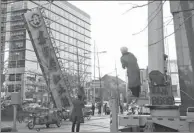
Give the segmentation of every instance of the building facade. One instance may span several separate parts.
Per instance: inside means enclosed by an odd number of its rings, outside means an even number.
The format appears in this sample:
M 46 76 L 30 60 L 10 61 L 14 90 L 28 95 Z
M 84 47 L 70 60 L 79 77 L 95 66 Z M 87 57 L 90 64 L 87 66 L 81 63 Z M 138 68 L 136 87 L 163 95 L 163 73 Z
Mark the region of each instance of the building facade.
M 177 60 L 169 60 L 168 65 L 168 74 L 170 75 L 171 79 L 172 86 L 173 96 L 175 97 L 179 97 L 180 99 L 180 95 L 179 80 L 179 76 L 178 71 Z
M 34 49 L 31 43 L 30 38 L 24 26 L 24 22 L 22 16 L 22 14 L 32 9 L 37 7 L 41 7 L 44 11 L 47 24 L 49 23 L 48 29 L 51 30 L 52 34 L 51 39 L 53 39 L 58 49 L 60 54 L 60 58 L 63 63 L 63 67 L 69 74 L 74 75 L 78 73 L 84 77 L 83 83 L 89 81 L 91 77 L 91 31 L 90 16 L 76 7 L 69 3 L 65 1 L 55 1 L 51 3 L 47 1 L 21 1 L 17 2 L 5 1 L 1 3 L 3 3 L 6 8 L 3 14 L 3 34 L 5 47 L 4 50 L 4 62 L 7 62 L 3 65 L 7 68 L 6 75 L 6 80 L 7 92 L 20 91 L 23 99 L 28 98 L 33 98 L 33 92 L 42 92 L 48 89 L 47 88 L 40 67 L 41 64 L 38 63 L 37 58 L 35 54 Z

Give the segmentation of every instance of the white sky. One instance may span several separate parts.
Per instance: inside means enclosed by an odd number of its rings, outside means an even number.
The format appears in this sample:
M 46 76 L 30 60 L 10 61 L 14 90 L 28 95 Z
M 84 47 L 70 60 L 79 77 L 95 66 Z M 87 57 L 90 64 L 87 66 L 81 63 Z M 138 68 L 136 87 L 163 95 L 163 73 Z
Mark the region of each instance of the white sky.
M 120 47 L 127 46 L 130 52 L 131 52 L 137 57 L 140 68 L 146 68 L 148 64 L 148 50 L 147 43 L 148 45 L 147 38 L 148 38 L 147 33 L 147 29 L 140 34 L 133 36 L 132 34 L 138 32 L 144 28 L 147 24 L 147 6 L 145 7 L 134 9 L 126 14 L 122 15 L 126 10 L 131 8 L 133 6 L 129 4 L 118 4 L 121 3 L 132 3 L 140 5 L 147 3 L 146 1 L 87 1 L 69 1 L 69 2 L 87 13 L 91 16 L 91 25 L 92 47 L 93 52 L 93 40 L 95 40 L 97 48 L 101 51 L 106 51 L 108 53 L 99 55 L 100 60 L 101 74 L 102 76 L 108 73 L 112 75 L 115 75 L 114 71 L 115 67 L 115 59 L 116 63 L 119 77 L 125 81 L 125 70 L 121 68 L 120 58 L 121 56 Z M 169 37 L 166 41 L 168 42 L 169 46 L 170 53 L 169 58 L 172 59 L 176 59 L 176 53 L 174 41 L 174 35 Z M 164 4 L 163 15 L 164 13 L 164 22 L 170 20 L 172 16 L 170 12 L 169 1 Z M 164 28 L 167 32 L 166 36 L 167 35 L 173 32 L 174 27 L 173 26 L 173 21 L 171 21 L 170 25 Z M 98 72 L 96 68 L 96 77 L 98 77 Z M 92 72 L 93 74 L 93 69 Z

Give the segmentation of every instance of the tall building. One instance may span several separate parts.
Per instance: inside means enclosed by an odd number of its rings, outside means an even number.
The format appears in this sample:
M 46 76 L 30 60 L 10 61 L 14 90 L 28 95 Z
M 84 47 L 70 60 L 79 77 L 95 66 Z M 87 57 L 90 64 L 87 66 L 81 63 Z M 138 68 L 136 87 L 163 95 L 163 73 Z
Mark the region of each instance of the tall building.
M 79 61 L 79 72 L 84 78 L 84 83 L 90 80 L 91 76 L 91 31 L 90 16 L 86 13 L 69 3 L 65 1 L 56 1 L 52 2 L 44 1 L 18 1 L 20 2 L 2 1 L 5 8 L 3 14 L 3 38 L 5 35 L 4 62 L 6 62 L 7 60 L 6 83 L 8 93 L 15 90 L 20 91 L 23 98 L 33 98 L 32 94 L 38 92 L 38 93 L 43 92 L 47 89 L 40 67 L 41 64 L 38 63 L 33 47 L 31 43 L 30 38 L 24 26 L 24 22 L 22 16 L 22 14 L 28 11 L 39 6 L 44 10 L 46 17 L 47 25 L 49 21 L 49 26 L 48 27 L 52 33 L 52 39 L 54 39 L 56 45 L 60 52 L 60 58 L 62 61 L 66 71 L 71 75 L 76 75 L 78 72 L 78 59 Z

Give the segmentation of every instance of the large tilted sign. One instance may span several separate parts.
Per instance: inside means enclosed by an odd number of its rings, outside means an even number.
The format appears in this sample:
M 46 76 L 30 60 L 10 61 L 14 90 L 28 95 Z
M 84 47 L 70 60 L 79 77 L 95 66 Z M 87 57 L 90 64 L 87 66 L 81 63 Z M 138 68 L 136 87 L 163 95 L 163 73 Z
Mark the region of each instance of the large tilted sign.
M 165 83 L 164 75 L 157 71 L 154 71 L 150 73 L 149 76 L 151 80 L 151 83 L 149 84 L 150 94 L 150 99 L 151 105 L 160 105 L 158 106 L 165 105 L 174 105 L 174 97 L 173 97 L 171 85 L 169 83 Z
M 53 46 L 50 38 L 41 12 L 39 8 L 35 9 L 37 10 L 30 11 L 24 14 L 23 17 L 26 24 L 26 27 L 28 32 L 38 60 L 42 71 L 46 80 L 48 86 L 48 76 L 49 74 L 50 84 L 50 91 L 51 93 L 56 107 L 59 108 L 66 106 L 70 106 L 72 104 L 68 89 L 65 84 L 65 80 L 63 78 L 61 69 Z

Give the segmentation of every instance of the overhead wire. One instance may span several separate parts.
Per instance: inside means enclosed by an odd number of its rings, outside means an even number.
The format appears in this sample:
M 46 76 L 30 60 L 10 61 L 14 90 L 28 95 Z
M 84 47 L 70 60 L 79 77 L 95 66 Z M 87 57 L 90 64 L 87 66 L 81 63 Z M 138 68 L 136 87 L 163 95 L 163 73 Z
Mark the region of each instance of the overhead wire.
M 179 30 L 180 30 L 184 23 L 189 19 L 194 16 L 194 14 L 191 15 L 185 19 L 184 20 L 179 26 L 178 28 L 174 30 L 175 31 L 170 34 L 166 36 L 158 41 L 154 43 L 148 44 L 148 46 L 154 45 L 160 42 L 174 34 Z
M 164 2 L 159 4 L 160 8 L 159 10 L 154 16 L 148 23 L 145 28 L 138 32 L 131 35 L 136 35 L 141 33 L 142 32 L 146 29 L 147 29 L 151 22 L 153 21 L 163 8 L 164 3 L 165 5 L 166 0 L 164 0 Z

